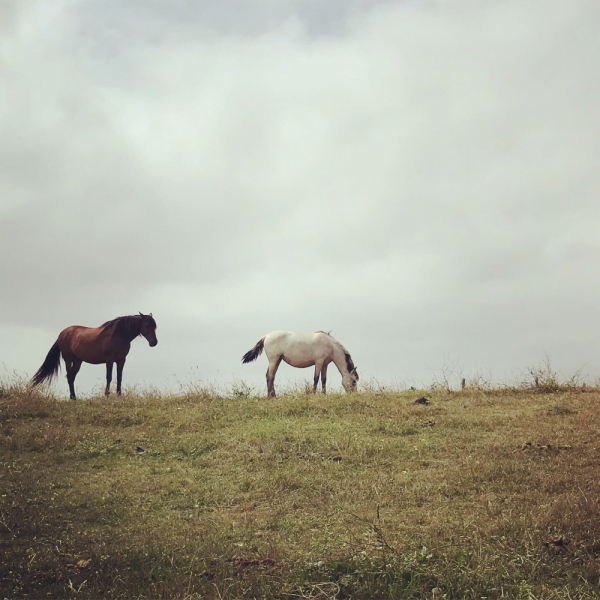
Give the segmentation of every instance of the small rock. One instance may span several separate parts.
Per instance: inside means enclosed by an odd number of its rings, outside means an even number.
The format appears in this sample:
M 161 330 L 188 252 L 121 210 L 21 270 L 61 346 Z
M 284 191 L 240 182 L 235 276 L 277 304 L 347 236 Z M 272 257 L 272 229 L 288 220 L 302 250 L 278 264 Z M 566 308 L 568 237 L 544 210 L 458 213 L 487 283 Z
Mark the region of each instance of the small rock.
M 139 446 L 136 446 L 136 452 L 141 453 L 143 453 L 147 451 Z
M 82 570 L 87 569 L 90 565 L 91 561 L 92 560 L 89 559 L 85 560 L 80 560 L 75 564 L 69 564 L 68 563 L 67 568 L 71 573 L 76 574 L 80 573 Z
M 198 574 L 198 577 L 203 577 L 209 580 L 213 580 L 216 576 L 214 572 L 208 570 L 204 570 Z

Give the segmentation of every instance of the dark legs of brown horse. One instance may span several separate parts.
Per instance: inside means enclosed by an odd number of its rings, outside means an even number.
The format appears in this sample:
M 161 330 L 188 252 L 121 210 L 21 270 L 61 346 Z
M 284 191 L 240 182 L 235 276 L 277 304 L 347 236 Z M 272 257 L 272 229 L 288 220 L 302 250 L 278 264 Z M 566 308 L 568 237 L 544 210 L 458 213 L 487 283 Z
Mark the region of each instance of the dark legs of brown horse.
M 112 379 L 113 362 L 107 362 L 106 365 L 106 379 L 107 383 L 106 384 L 105 394 L 107 397 L 110 393 L 110 386 Z
M 121 396 L 121 389 L 122 375 L 125 362 L 125 358 L 116 362 L 117 368 L 117 394 Z
M 74 383 L 75 378 L 81 367 L 82 361 L 78 359 L 69 360 L 65 359 L 65 364 L 67 372 L 67 378 L 69 386 L 70 392 L 70 399 L 76 400 L 76 397 Z

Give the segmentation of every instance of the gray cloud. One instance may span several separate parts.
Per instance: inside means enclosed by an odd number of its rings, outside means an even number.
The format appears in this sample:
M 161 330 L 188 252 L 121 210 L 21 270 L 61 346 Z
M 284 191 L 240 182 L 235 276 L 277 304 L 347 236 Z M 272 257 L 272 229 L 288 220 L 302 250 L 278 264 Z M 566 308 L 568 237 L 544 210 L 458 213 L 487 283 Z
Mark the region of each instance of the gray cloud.
M 593 2 L 435 2 L 298 2 L 199 3 L 171 2 L 4 3 L 2 10 L 0 136 L 0 361 L 31 375 L 62 327 L 76 323 L 94 326 L 119 314 L 153 310 L 160 327 L 157 349 L 133 348 L 126 373 L 126 381 L 173 382 L 197 366 L 200 374 L 223 382 L 242 377 L 261 382 L 263 367 L 239 365 L 239 356 L 270 329 L 331 329 L 351 349 L 361 372 L 389 381 L 427 380 L 448 357 L 456 357 L 469 369 L 490 369 L 498 378 L 540 360 L 547 351 L 559 369 L 569 372 L 585 364 L 591 376 L 600 375 L 593 324 L 600 293 L 598 170 L 600 119 L 597 109 L 600 8 Z M 88 367 L 80 375 L 83 388 L 103 377 L 101 369 Z

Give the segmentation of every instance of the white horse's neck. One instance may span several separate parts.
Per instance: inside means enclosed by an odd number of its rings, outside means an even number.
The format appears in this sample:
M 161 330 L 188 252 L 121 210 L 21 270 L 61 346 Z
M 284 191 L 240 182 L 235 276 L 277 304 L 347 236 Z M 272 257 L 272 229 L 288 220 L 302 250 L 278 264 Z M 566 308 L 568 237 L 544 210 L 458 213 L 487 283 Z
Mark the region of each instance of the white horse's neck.
M 333 349 L 333 361 L 342 376 L 343 377 L 349 374 L 349 371 L 346 360 L 346 352 L 344 348 L 338 341 L 331 337 Z

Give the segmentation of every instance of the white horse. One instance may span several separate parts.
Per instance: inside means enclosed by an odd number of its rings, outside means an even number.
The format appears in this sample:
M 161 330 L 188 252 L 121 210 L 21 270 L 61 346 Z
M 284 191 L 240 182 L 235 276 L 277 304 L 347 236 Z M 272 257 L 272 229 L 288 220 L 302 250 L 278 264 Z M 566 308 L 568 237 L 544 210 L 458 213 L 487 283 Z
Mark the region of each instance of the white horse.
M 326 394 L 326 384 L 327 366 L 333 361 L 342 376 L 342 384 L 346 392 L 355 391 L 359 377 L 349 352 L 337 340 L 327 333 L 320 331 L 313 333 L 303 333 L 275 330 L 265 336 L 249 351 L 241 358 L 244 365 L 257 359 L 264 349 L 270 364 L 266 375 L 268 396 L 275 397 L 274 379 L 278 368 L 282 360 L 293 367 L 304 368 L 315 365 L 314 384 L 313 392 L 316 392 L 320 375 L 322 386 L 322 392 Z

